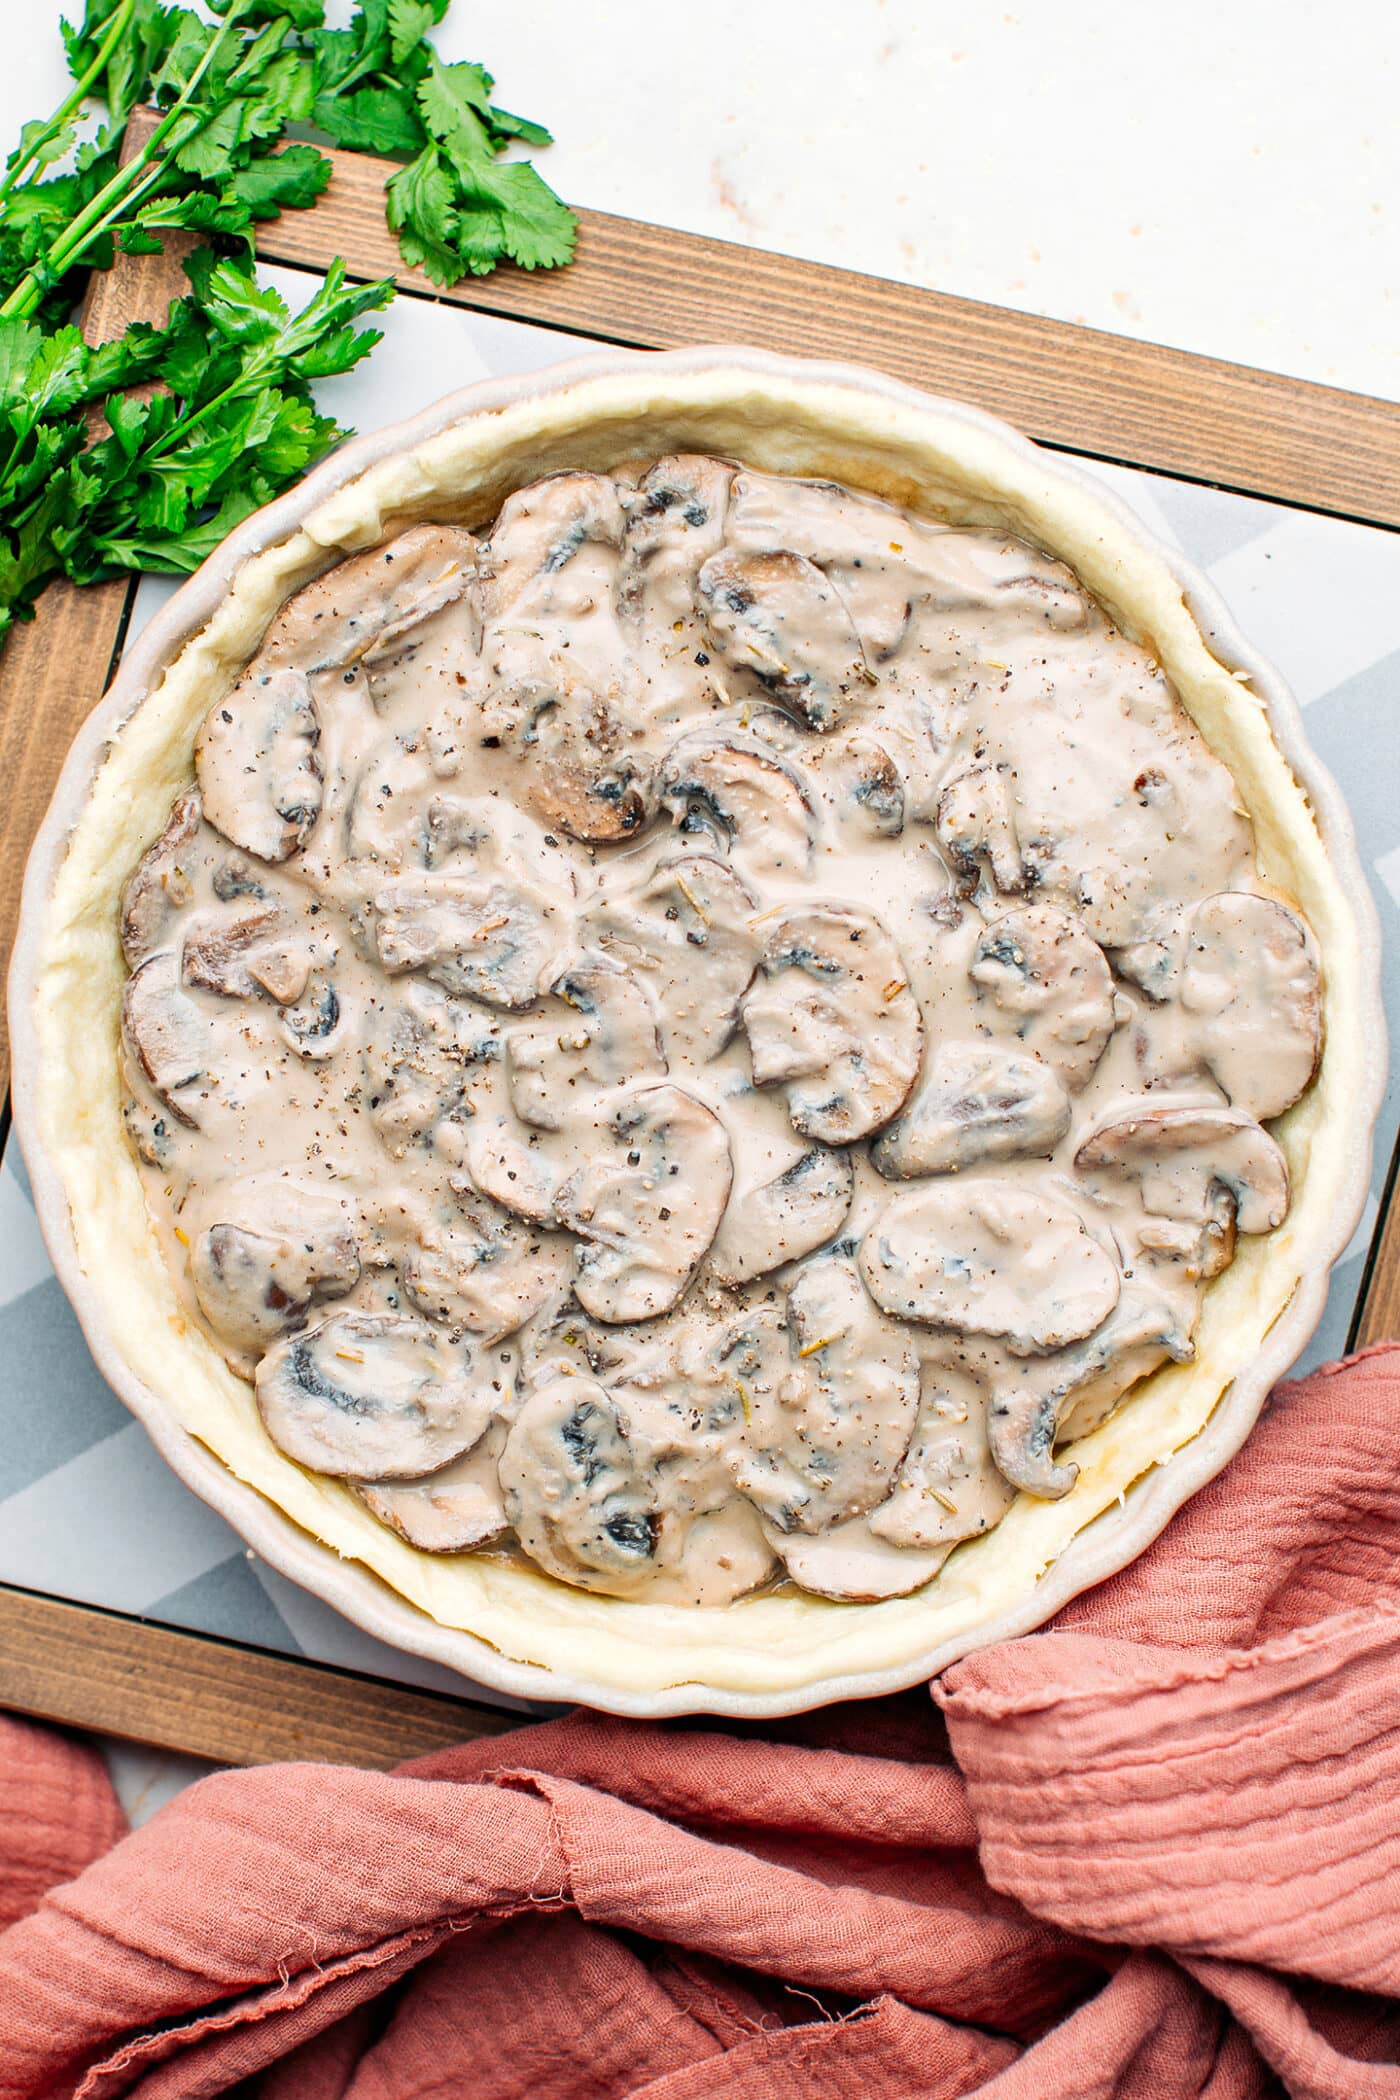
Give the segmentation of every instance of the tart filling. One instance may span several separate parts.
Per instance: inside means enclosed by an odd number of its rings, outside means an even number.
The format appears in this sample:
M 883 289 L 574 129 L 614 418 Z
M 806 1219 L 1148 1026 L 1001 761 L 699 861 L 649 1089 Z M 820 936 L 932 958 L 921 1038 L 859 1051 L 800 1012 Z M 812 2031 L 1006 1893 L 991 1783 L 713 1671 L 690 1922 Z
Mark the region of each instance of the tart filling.
M 1002 530 L 941 526 L 853 490 L 682 454 L 617 472 L 567 471 L 515 492 L 483 534 L 426 523 L 331 569 L 290 599 L 197 736 L 194 774 L 125 890 L 122 1058 L 126 1124 L 167 1261 L 187 1308 L 253 1389 L 268 1434 L 297 1465 L 348 1484 L 372 1518 L 424 1553 L 507 1548 L 576 1589 L 659 1603 L 719 1605 L 781 1580 L 834 1599 L 895 1598 L 927 1584 L 954 1546 L 998 1526 L 1017 1496 L 1063 1498 L 1077 1476 L 1054 1446 L 1093 1429 L 1155 1368 L 1191 1360 L 1206 1283 L 1288 1212 L 1288 1166 L 1266 1127 L 1309 1087 L 1322 1044 L 1317 948 L 1299 912 L 1261 878 L 1239 794 L 1148 649 L 1119 630 L 1071 570 Z

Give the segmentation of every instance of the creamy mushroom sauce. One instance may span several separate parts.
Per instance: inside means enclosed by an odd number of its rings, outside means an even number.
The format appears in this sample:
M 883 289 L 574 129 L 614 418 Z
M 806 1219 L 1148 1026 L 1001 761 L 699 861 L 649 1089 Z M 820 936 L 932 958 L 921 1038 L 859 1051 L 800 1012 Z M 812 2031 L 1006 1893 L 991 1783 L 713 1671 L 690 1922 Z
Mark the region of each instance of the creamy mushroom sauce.
M 997 1524 L 1017 1492 L 1062 1495 L 1076 1474 L 1054 1454 L 1160 1363 L 1190 1359 L 1202 1291 L 1243 1233 L 1272 1230 L 1289 1202 L 1284 1160 L 1264 1127 L 1308 1086 L 1319 1054 L 1318 970 L 1309 930 L 1257 880 L 1247 817 L 1149 652 L 1118 633 L 1066 568 L 1013 537 L 934 524 L 850 491 L 682 456 L 604 476 L 565 472 L 512 495 L 486 536 L 429 524 L 334 569 L 293 598 L 198 737 L 195 779 L 127 887 L 123 1065 L 128 1125 L 165 1253 L 189 1309 L 254 1387 L 266 1429 L 293 1461 L 351 1483 L 375 1516 L 425 1551 L 522 1550 L 551 1575 L 595 1591 L 714 1606 L 779 1578 L 844 1599 L 901 1595 L 929 1580 L 954 1545 Z

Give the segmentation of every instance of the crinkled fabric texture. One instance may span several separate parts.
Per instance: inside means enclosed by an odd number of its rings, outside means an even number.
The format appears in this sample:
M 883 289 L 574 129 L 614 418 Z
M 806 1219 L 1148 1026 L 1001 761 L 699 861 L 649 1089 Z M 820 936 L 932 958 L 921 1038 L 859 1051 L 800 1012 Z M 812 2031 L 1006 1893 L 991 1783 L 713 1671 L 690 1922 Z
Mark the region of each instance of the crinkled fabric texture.
M 23 1723 L 0 1722 L 0 1953 L 0 2097 L 183 2100 L 232 2092 L 241 2100 L 776 2100 L 987 2097 L 991 2100 L 1400 2099 L 1400 1349 L 1388 1347 L 1281 1390 L 1243 1453 L 1131 1569 L 1074 1604 L 1045 1633 L 972 1656 L 923 1694 L 838 1709 L 767 1731 L 637 1725 L 581 1714 L 381 1773 L 291 1765 L 209 1777 L 129 1837 L 93 1755 Z

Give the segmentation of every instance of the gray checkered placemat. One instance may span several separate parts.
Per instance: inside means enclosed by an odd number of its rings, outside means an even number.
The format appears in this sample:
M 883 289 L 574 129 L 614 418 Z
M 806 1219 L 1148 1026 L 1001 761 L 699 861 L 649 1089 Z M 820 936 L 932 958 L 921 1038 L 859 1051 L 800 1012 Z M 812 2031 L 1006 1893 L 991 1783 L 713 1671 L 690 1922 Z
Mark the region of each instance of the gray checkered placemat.
M 17 1146 L 11 1145 L 0 1169 L 0 1580 L 424 1687 L 462 1690 L 453 1673 L 382 1646 L 252 1556 L 229 1527 L 176 1480 L 93 1366 L 41 1242 Z M 1283 671 L 1305 709 L 1308 734 L 1348 799 L 1380 913 L 1387 960 L 1386 1001 L 1392 1041 L 1400 1041 L 1400 818 L 1395 756 L 1400 719 L 1400 536 L 1133 471 L 1095 467 L 1156 533 L 1205 569 L 1251 639 Z M 326 406 L 360 428 L 401 416 L 478 377 L 533 369 L 592 346 L 565 335 L 419 302 L 400 301 L 386 316 L 386 340 L 365 368 L 323 390 Z M 1335 1270 L 1326 1316 L 1302 1365 L 1323 1361 L 1343 1349 L 1400 1114 L 1400 1092 L 1392 1079 L 1378 1133 L 1372 1194 L 1361 1227 Z M 168 594 L 161 585 L 142 585 L 138 622 Z M 268 271 L 295 299 L 306 280 Z

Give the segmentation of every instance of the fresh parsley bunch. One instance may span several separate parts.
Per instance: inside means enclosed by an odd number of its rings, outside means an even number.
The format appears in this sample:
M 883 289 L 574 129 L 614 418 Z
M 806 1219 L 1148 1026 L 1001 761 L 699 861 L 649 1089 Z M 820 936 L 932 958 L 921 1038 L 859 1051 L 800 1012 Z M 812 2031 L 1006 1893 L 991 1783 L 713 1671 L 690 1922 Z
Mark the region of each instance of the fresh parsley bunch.
M 56 573 L 84 583 L 125 569 L 185 573 L 198 565 L 236 523 L 289 485 L 345 433 L 312 400 L 311 382 L 349 369 L 381 339 L 376 329 L 355 330 L 354 319 L 392 296 L 392 283 L 350 288 L 337 262 L 305 309 L 293 317 L 276 291 L 258 286 L 247 257 L 218 258 L 202 248 L 187 263 L 193 294 L 173 304 L 165 328 L 134 324 L 118 342 L 91 349 L 71 324 L 46 333 L 30 322 L 0 318 L 0 426 L 9 438 L 0 479 L 0 639 Z M 93 440 L 89 416 L 100 406 L 106 431 Z
M 255 221 L 313 204 L 330 177 L 330 163 L 310 142 L 284 142 L 289 125 L 405 160 L 389 186 L 388 214 L 406 260 L 445 284 L 509 258 L 528 268 L 558 266 L 571 256 L 576 222 L 528 163 L 498 158 L 512 144 L 547 145 L 546 131 L 491 105 L 492 79 L 477 65 L 443 65 L 427 39 L 449 0 L 360 0 L 348 29 L 326 29 L 321 0 L 210 0 L 214 20 L 159 0 L 89 0 L 81 26 L 63 29 L 73 89 L 49 119 L 26 125 L 0 179 L 0 640 L 55 574 L 83 582 L 124 569 L 191 570 L 235 523 L 296 479 L 346 433 L 314 407 L 312 382 L 350 369 L 381 338 L 352 324 L 392 296 L 392 281 L 350 289 L 338 262 L 300 315 L 255 282 L 250 233 Z M 170 228 L 190 229 L 214 242 L 186 264 L 192 287 L 159 328 L 136 325 L 117 342 L 90 349 L 70 318 L 87 270 L 110 267 L 117 252 L 155 252 Z M 159 110 L 155 131 L 127 162 L 120 157 L 125 121 L 140 102 Z M 94 137 L 78 136 L 91 100 L 107 112 Z

